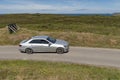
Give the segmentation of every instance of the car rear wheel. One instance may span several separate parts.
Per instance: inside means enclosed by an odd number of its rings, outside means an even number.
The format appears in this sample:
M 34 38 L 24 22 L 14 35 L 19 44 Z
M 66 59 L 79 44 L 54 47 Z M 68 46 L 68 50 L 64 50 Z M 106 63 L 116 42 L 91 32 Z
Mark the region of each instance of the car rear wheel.
M 62 48 L 57 48 L 56 52 L 59 54 L 63 54 L 64 53 L 64 49 Z
M 33 52 L 33 50 L 29 48 L 28 48 L 24 51 L 28 54 L 32 54 Z

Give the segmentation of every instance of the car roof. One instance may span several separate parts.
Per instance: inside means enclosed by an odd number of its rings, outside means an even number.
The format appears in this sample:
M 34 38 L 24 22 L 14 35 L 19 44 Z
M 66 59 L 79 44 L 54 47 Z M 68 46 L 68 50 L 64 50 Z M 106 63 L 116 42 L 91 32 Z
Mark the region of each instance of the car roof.
M 50 36 L 46 36 L 42 35 L 44 36 L 33 36 L 32 39 L 46 39 Z

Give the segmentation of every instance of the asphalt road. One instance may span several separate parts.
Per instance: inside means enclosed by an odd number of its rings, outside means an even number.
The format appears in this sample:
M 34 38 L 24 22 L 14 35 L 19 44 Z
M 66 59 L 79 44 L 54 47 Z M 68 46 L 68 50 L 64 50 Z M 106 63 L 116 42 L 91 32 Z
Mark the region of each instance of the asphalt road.
M 53 61 L 68 62 L 76 63 L 81 64 L 87 64 L 100 66 L 104 66 L 119 67 L 120 69 L 120 50 L 118 49 L 110 49 L 96 48 L 92 48 L 76 47 L 70 47 L 70 52 L 68 53 L 63 54 L 49 53 L 37 53 L 29 55 L 24 53 L 20 53 L 17 46 L 0 46 L 0 60 L 16 60 L 16 59 L 20 60 L 18 59 L 23 60 L 36 60 L 49 61 Z

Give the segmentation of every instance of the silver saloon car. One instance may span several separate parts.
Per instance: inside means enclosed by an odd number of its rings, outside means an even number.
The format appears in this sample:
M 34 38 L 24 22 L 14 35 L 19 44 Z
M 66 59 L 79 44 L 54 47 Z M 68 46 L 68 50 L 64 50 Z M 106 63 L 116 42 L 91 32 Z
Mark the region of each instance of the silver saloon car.
M 19 45 L 19 49 L 21 53 L 22 52 L 26 53 L 31 54 L 35 52 L 57 52 L 58 54 L 62 54 L 69 51 L 69 43 L 63 40 L 55 39 L 51 37 L 47 36 L 35 36 L 27 40 L 23 40 Z

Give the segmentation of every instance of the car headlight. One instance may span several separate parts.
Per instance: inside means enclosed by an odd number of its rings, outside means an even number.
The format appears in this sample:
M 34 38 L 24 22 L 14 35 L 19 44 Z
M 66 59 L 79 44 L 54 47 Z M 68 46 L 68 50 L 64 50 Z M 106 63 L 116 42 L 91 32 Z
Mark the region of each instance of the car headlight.
M 68 48 L 66 47 L 68 46 L 64 45 L 65 48 Z

